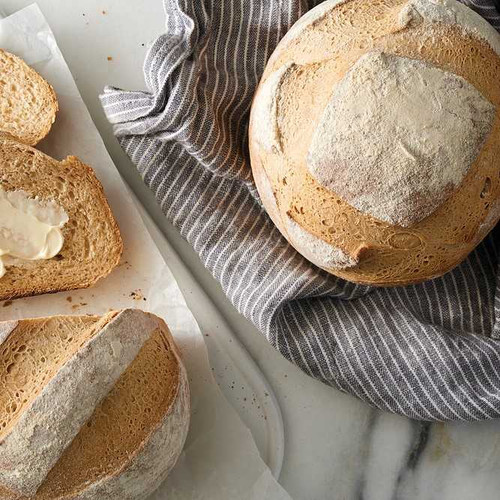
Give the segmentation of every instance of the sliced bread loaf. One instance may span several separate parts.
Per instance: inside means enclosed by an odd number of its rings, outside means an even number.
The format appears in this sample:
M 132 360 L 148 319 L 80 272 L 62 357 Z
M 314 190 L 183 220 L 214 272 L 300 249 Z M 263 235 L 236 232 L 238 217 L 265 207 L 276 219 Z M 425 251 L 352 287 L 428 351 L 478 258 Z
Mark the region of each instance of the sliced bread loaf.
M 0 280 L 0 300 L 87 287 L 92 285 L 99 279 L 109 274 L 118 263 L 122 252 L 122 242 L 118 227 L 106 199 L 101 185 L 90 168 L 75 157 L 69 157 L 60 162 L 30 147 L 5 136 L 0 136 L 0 189 L 4 192 L 21 192 L 32 199 L 48 203 L 53 202 L 67 214 L 68 220 L 61 229 L 64 242 L 61 251 L 53 258 L 42 260 L 18 260 L 13 262 Z
M 53 123 L 58 109 L 57 99 L 53 89 L 36 71 L 31 68 L 21 59 L 14 55 L 0 49 L 0 132 L 6 133 L 29 145 L 35 145 L 48 134 Z
M 189 393 L 186 373 L 166 323 L 155 316 L 138 310 L 124 310 L 102 316 L 63 316 L 0 323 L 0 500 L 29 499 L 49 500 L 64 499 L 142 499 L 156 489 L 174 465 L 183 447 L 189 424 Z

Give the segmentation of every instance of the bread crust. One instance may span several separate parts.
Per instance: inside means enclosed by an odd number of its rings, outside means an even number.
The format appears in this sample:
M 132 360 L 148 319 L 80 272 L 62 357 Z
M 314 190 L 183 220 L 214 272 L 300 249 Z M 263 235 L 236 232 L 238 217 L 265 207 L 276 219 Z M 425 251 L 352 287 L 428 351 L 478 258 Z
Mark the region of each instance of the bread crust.
M 473 12 L 460 5 L 454 13 L 456 2 L 448 0 L 436 4 L 435 9 L 447 9 L 445 14 L 424 12 L 420 17 L 416 15 L 422 1 L 376 0 L 372 2 L 349 0 L 325 2 L 315 9 L 308 22 L 299 21 L 291 36 L 286 36 L 271 57 L 253 101 L 259 101 L 262 89 L 270 75 L 284 67 L 297 67 L 281 83 L 276 95 L 278 132 L 282 151 L 266 151 L 259 140 L 262 127 L 252 105 L 249 134 L 250 154 L 254 178 L 264 206 L 283 235 L 306 257 L 307 250 L 291 240 L 283 223 L 289 215 L 309 233 L 354 258 L 359 257 L 359 264 L 347 269 L 320 267 L 337 276 L 361 284 L 380 286 L 399 286 L 421 282 L 444 274 L 463 261 L 500 218 L 495 203 L 500 197 L 500 178 L 497 160 L 500 156 L 500 90 L 492 83 L 500 78 L 500 58 L 497 52 L 499 35 Z M 372 49 L 411 59 L 422 60 L 466 79 L 496 108 L 492 130 L 460 185 L 426 218 L 405 228 L 382 221 L 356 210 L 337 194 L 321 185 L 312 176 L 307 166 L 307 155 L 313 133 L 336 85 L 361 56 Z M 264 174 L 272 188 L 263 184 Z M 406 15 L 410 4 L 413 16 Z
M 116 473 L 93 484 L 75 496 L 66 496 L 63 500 L 99 500 L 103 498 L 111 500 L 140 500 L 148 498 L 161 484 L 165 480 L 177 461 L 185 442 L 189 428 L 189 420 L 190 396 L 187 374 L 182 364 L 180 364 L 181 373 L 177 392 L 170 409 L 161 422 L 151 433 L 148 439 L 142 443 L 141 447 L 131 454 L 129 463 Z
M 26 496 L 33 496 L 63 452 L 95 410 L 136 356 L 144 343 L 157 326 L 157 321 L 139 311 L 127 310 L 120 313 L 112 313 L 104 317 L 99 327 L 99 331 L 76 352 L 47 384 L 10 430 L 2 438 L 0 460 L 0 483 L 12 490 Z M 33 450 L 43 450 L 42 454 L 33 453 Z
M 1 347 L 2 343 L 6 341 L 13 330 L 17 327 L 18 323 L 17 321 L 6 321 L 0 323 L 0 345 Z
M 130 309 L 111 313 L 90 323 L 95 331 L 90 339 L 64 364 L 20 417 L 6 437 L 0 439 L 0 447 L 4 453 L 0 454 L 0 500 L 26 499 L 55 500 L 96 499 L 107 498 L 114 500 L 147 498 L 166 477 L 176 462 L 182 450 L 189 428 L 190 400 L 187 374 L 174 341 L 165 323 L 160 318 L 139 310 Z M 70 486 L 72 479 L 66 473 L 53 475 L 48 473 L 57 461 L 67 461 L 72 459 L 64 450 L 68 447 L 66 414 L 73 417 L 71 423 L 73 427 L 84 427 L 88 417 L 80 420 L 79 416 L 94 411 L 100 394 L 105 398 L 111 387 L 118 382 L 116 376 L 109 377 L 98 369 L 78 377 L 81 368 L 96 363 L 106 366 L 106 358 L 98 353 L 108 350 L 116 358 L 111 367 L 120 365 L 120 369 L 115 373 L 138 369 L 137 363 L 141 361 L 152 363 L 159 362 L 138 355 L 145 345 L 158 330 L 170 353 L 177 376 L 170 381 L 162 381 L 166 392 L 171 383 L 174 390 L 162 415 L 152 427 L 146 429 L 143 440 L 133 449 L 127 450 L 124 463 L 117 462 L 117 466 L 108 475 L 100 475 L 97 479 L 77 480 L 77 486 Z M 66 394 L 64 385 L 80 379 L 83 385 L 79 389 Z M 105 390 L 96 395 L 92 402 L 85 400 L 85 391 L 94 394 L 94 386 L 105 387 Z M 8 442 L 9 436 L 16 432 L 21 433 L 19 437 L 32 443 Z M 39 405 L 49 393 L 51 388 L 56 389 L 51 397 L 52 405 Z M 19 325 L 26 321 L 41 325 L 51 318 L 41 318 L 33 320 L 19 320 Z M 81 318 L 76 316 L 57 317 L 64 323 Z M 126 414 L 132 409 L 118 406 L 114 411 Z M 90 352 L 104 342 L 92 356 L 86 356 L 84 352 Z M 56 450 L 55 462 L 47 450 Z M 33 427 L 36 431 L 24 432 L 26 425 Z M 49 416 L 52 422 L 50 427 L 43 423 Z M 99 467 L 99 463 L 92 462 L 92 469 Z M 141 394 L 136 392 L 136 397 L 141 401 Z M 12 330 L 13 325 L 8 323 L 8 330 Z M 37 433 L 36 443 L 31 438 Z M 136 425 L 145 425 L 139 419 Z M 124 401 L 118 397 L 115 403 Z M 115 439 L 121 439 L 119 432 Z M 0 322 L 0 332 L 4 324 Z M 56 493 L 61 490 L 67 493 Z

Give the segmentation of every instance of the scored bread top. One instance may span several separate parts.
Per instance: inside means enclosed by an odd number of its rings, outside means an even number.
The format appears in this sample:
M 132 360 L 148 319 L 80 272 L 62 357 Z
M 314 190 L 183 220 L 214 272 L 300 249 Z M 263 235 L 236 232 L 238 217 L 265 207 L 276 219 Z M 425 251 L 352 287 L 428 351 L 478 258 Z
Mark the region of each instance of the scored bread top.
M 103 188 L 90 167 L 74 157 L 69 157 L 63 161 L 59 162 L 32 148 L 4 136 L 0 136 L 0 185 L 5 191 L 22 190 L 32 197 L 45 201 L 53 200 L 65 211 L 69 219 L 62 229 L 64 240 L 63 248 L 57 256 L 49 260 L 27 261 L 8 267 L 6 274 L 0 280 L 0 300 L 87 287 L 92 285 L 99 279 L 109 274 L 119 261 L 123 246 L 118 227 L 104 194 Z
M 409 227 L 433 213 L 459 186 L 476 158 L 491 130 L 496 108 L 487 100 L 465 79 L 424 62 L 371 50 L 361 57 L 336 86 L 313 135 L 306 163 L 315 180 L 335 193 L 361 212 L 394 225 Z
M 124 498 L 143 498 L 157 487 L 174 464 L 183 446 L 189 422 L 189 393 L 186 374 L 167 326 L 159 318 L 139 310 L 126 310 L 99 317 L 77 316 L 62 316 L 20 321 L 3 344 L 0 353 L 0 403 L 0 447 L 4 452 L 0 457 L 0 499 L 30 498 L 46 500 L 82 498 L 120 500 Z M 18 448 L 18 452 L 25 455 L 22 463 L 17 463 L 11 447 L 7 458 L 5 451 L 9 436 L 21 430 L 30 424 L 36 431 L 23 433 L 24 446 Z M 41 476 L 39 471 L 14 474 L 21 467 L 31 467 L 44 470 L 41 484 L 35 494 L 20 497 L 15 493 L 27 489 L 30 477 Z M 91 366 L 105 365 L 110 355 L 110 376 L 98 369 L 81 378 L 82 385 L 77 391 L 74 386 Z M 79 431 L 71 442 L 65 442 L 66 426 L 64 415 L 68 416 Z M 110 386 L 101 402 L 85 397 L 105 386 Z M 45 407 L 41 403 L 52 387 L 56 390 L 51 396 L 51 404 Z M 17 488 L 7 485 L 5 479 L 6 473 L 16 484 Z M 57 460 L 53 464 L 48 453 L 57 449 Z M 123 375 L 114 380 L 115 367 L 119 365 Z M 42 425 L 49 418 L 53 418 L 53 426 Z M 91 417 L 82 421 L 79 416 L 89 412 Z M 8 422 L 8 430 L 2 430 L 2 422 Z
M 417 282 L 443 274 L 463 260 L 500 217 L 500 179 L 497 160 L 500 156 L 500 90 L 494 82 L 500 79 L 500 35 L 477 14 L 454 1 L 386 0 L 331 0 L 318 6 L 305 22 L 300 20 L 279 45 L 269 62 L 255 97 L 250 126 L 250 149 L 254 178 L 265 205 L 280 230 L 297 249 L 319 266 L 348 280 L 374 285 L 391 285 Z M 407 60 L 419 61 L 455 76 L 457 85 L 464 79 L 484 100 L 486 126 L 473 145 L 470 137 L 465 137 L 462 147 L 470 148 L 472 161 L 467 167 L 461 183 L 452 183 L 435 196 L 433 213 L 410 221 L 416 215 L 408 212 L 407 227 L 385 221 L 360 211 L 337 192 L 324 186 L 312 175 L 307 161 L 314 135 L 336 88 L 360 59 L 369 52 L 380 53 Z M 330 245 L 335 253 L 339 249 L 352 258 L 353 266 L 342 258 L 337 266 L 329 266 L 326 258 L 312 260 L 301 243 L 312 238 Z M 309 236 L 301 241 L 287 230 L 289 218 L 293 219 Z M 341 174 L 361 184 L 365 180 L 356 178 L 355 165 L 346 163 Z M 262 137 L 269 125 L 261 125 L 265 118 L 276 125 L 272 136 Z M 271 98 L 268 94 L 267 79 L 278 89 Z M 368 142 L 365 147 L 358 147 L 361 162 L 369 147 Z M 357 194 L 373 196 L 375 190 L 364 189 Z M 279 75 L 277 86 L 273 80 L 273 75 Z M 407 183 L 416 183 L 415 179 L 406 179 Z M 381 181 L 380 190 L 387 189 Z M 473 118 L 468 125 L 475 127 Z
M 16 56 L 0 49 L 0 132 L 6 133 L 29 145 L 35 145 L 48 134 L 55 119 L 58 108 L 57 98 L 53 89 L 38 73 L 27 65 L 23 60 Z

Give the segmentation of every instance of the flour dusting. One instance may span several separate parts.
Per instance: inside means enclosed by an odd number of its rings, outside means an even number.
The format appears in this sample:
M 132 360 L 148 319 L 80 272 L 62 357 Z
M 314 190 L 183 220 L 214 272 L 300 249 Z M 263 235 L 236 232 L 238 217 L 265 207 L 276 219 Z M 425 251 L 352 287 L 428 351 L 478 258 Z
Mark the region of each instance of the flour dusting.
M 295 66 L 292 62 L 283 66 L 271 74 L 263 83 L 258 93 L 252 109 L 252 120 L 255 140 L 268 152 L 282 153 L 282 148 L 278 123 L 278 115 L 277 104 L 281 85 L 288 74 Z
M 455 0 L 410 0 L 403 9 L 400 14 L 400 21 L 405 24 L 412 19 L 419 20 L 423 19 L 432 22 L 441 23 L 460 27 L 466 32 L 475 36 L 487 42 L 496 53 L 500 55 L 500 35 L 492 25 L 482 17 L 471 9 L 463 4 Z
M 7 339 L 17 326 L 18 325 L 18 321 L 5 321 L 0 323 L 0 345 L 2 345 Z
M 350 0 L 327 0 L 318 5 L 299 18 L 283 38 L 280 44 L 286 44 L 301 35 L 305 30 L 324 18 L 330 11 L 339 5 L 345 3 Z
M 307 159 L 310 172 L 321 184 L 334 192 L 360 211 L 392 224 L 408 227 L 430 215 L 447 199 L 463 180 L 491 130 L 496 108 L 472 85 L 464 79 L 425 62 L 373 51 L 361 57 L 336 87 L 313 136 Z
M 273 209 L 277 214 L 279 211 L 274 190 L 267 174 L 263 169 L 260 179 L 260 188 L 262 192 L 261 196 L 263 200 L 263 203 L 268 203 L 272 204 Z
M 316 265 L 320 267 L 332 269 L 346 269 L 358 265 L 358 260 L 353 258 L 341 249 L 337 248 L 317 237 L 307 231 L 290 217 L 287 215 L 286 222 L 287 231 L 292 243 L 296 246 L 305 257 Z

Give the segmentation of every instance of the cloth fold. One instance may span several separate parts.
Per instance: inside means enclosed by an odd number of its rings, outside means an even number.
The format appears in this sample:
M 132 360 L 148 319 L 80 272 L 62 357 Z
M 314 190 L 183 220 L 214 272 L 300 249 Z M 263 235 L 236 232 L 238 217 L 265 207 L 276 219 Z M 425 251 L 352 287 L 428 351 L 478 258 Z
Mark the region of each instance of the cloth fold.
M 420 420 L 482 420 L 500 417 L 500 229 L 499 225 L 460 267 L 440 278 L 415 286 L 381 289 L 347 283 L 315 267 L 298 254 L 278 232 L 261 206 L 252 179 L 247 146 L 248 115 L 254 91 L 270 54 L 293 23 L 319 1 L 287 0 L 164 0 L 167 32 L 156 40 L 146 57 L 144 72 L 149 92 L 129 92 L 107 87 L 100 100 L 121 144 L 155 194 L 165 214 L 191 244 L 234 305 L 262 331 L 277 350 L 311 376 L 358 397 L 375 407 Z M 492 0 L 463 1 L 500 29 L 500 16 Z

